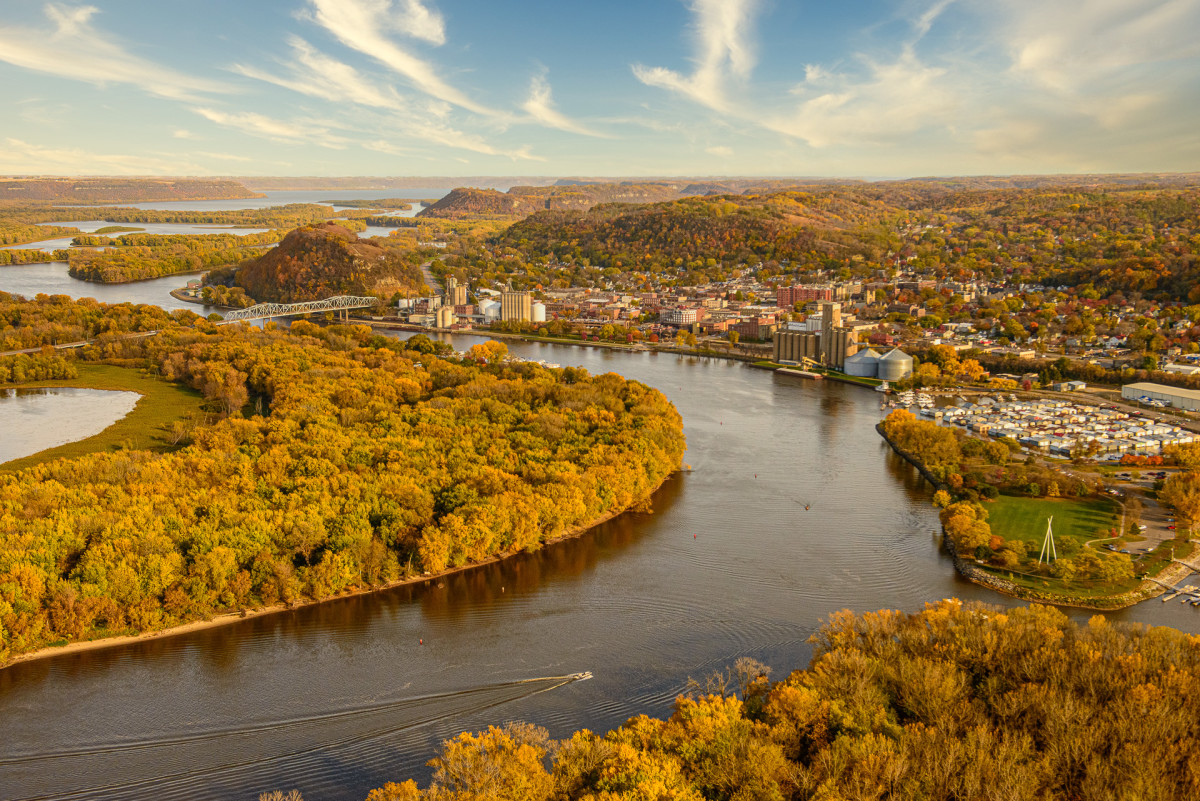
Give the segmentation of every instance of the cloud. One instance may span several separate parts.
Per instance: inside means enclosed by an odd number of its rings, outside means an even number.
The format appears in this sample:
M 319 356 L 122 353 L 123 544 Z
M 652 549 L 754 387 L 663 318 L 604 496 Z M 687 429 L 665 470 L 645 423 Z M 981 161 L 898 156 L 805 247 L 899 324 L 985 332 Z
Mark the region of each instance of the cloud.
M 27 69 L 100 85 L 119 83 L 133 85 L 150 94 L 177 100 L 194 100 L 198 93 L 229 93 L 230 88 L 220 83 L 188 75 L 133 55 L 91 25 L 91 18 L 100 12 L 93 6 L 68 6 L 49 2 L 44 9 L 54 28 L 47 30 L 38 30 L 9 26 L 0 29 L 0 60 Z
M 705 152 L 711 155 L 722 157 L 732 157 L 734 153 L 733 149 L 727 146 L 713 146 L 705 149 Z
M 633 66 L 634 75 L 644 84 L 678 92 L 709 108 L 719 111 L 730 111 L 731 104 L 727 96 L 727 84 L 730 76 L 747 80 L 756 61 L 756 54 L 749 40 L 751 23 L 759 7 L 758 0 L 691 0 L 690 9 L 694 15 L 695 69 L 688 77 L 664 67 Z
M 172 136 L 175 138 L 189 140 L 199 139 L 200 137 L 189 130 L 180 128 L 173 131 Z
M 343 149 L 349 140 L 343 137 L 331 134 L 325 126 L 315 121 L 306 121 L 288 122 L 271 118 L 255 112 L 228 112 L 202 107 L 195 107 L 191 110 L 214 123 L 249 135 L 284 143 L 311 143 L 333 149 Z
M 234 65 L 233 70 L 248 77 L 274 84 L 293 91 L 336 102 L 351 102 L 370 107 L 393 109 L 399 109 L 405 105 L 401 97 L 390 87 L 380 88 L 371 84 L 353 67 L 315 50 L 309 43 L 297 36 L 290 36 L 289 41 L 295 61 L 284 62 L 290 73 L 291 77 L 280 77 L 245 65 Z
M 792 90 L 802 100 L 793 110 L 784 114 L 765 114 L 761 119 L 765 127 L 803 140 L 814 147 L 824 147 L 840 143 L 868 141 L 878 142 L 908 135 L 933 125 L 945 124 L 952 120 L 958 106 L 958 94 L 940 83 L 947 70 L 925 66 L 912 52 L 907 52 L 895 61 L 888 63 L 867 62 L 865 77 L 828 73 L 821 69 L 806 69 L 806 80 Z
M 435 44 L 444 43 L 444 28 L 440 15 L 430 11 L 417 0 L 403 0 L 397 5 L 390 0 L 310 0 L 310 18 L 330 32 L 347 47 L 367 55 L 407 78 L 414 87 L 424 93 L 472 112 L 488 116 L 503 116 L 501 113 L 475 101 L 440 78 L 433 65 L 401 47 L 387 36 L 387 32 L 396 32 Z
M 0 152 L 0 173 L 15 174 L 98 175 L 149 175 L 153 174 L 170 175 L 188 174 L 193 175 L 211 174 L 211 170 L 176 157 L 160 158 L 119 154 L 102 154 L 75 148 L 59 148 L 30 144 L 14 138 L 6 138 Z
M 1171 91 L 1196 80 L 1195 61 L 1200 55 L 1200 40 L 1195 35 L 1200 26 L 1200 2 L 1193 0 L 1065 0 L 1019 1 L 1003 5 L 1000 28 L 1004 46 L 1011 59 L 1008 75 L 1076 112 L 1090 116 L 1108 129 L 1134 120 L 1149 107 L 1164 102 Z
M 607 135 L 592 130 L 570 119 L 555 108 L 552 99 L 550 86 L 544 74 L 534 76 L 531 82 L 530 95 L 522 107 L 532 118 L 544 126 L 572 133 L 607 139 Z

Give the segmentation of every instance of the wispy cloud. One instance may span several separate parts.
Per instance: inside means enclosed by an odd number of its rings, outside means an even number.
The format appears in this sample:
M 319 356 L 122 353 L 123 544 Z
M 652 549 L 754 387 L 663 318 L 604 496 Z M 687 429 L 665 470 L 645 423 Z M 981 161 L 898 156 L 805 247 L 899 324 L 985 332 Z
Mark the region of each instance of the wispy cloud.
M 211 170 L 175 157 L 153 157 L 98 153 L 76 148 L 57 148 L 34 144 L 8 137 L 0 151 L 0 173 L 28 173 L 66 175 L 176 175 L 183 174 L 200 175 L 211 174 Z
M 245 76 L 277 85 L 293 91 L 336 102 L 351 102 L 371 107 L 394 109 L 402 108 L 404 104 L 400 96 L 390 87 L 383 88 L 374 85 L 353 67 L 318 51 L 299 36 L 290 36 L 289 43 L 295 60 L 283 63 L 290 73 L 288 77 L 277 76 L 256 68 L 239 64 L 232 67 L 235 71 Z
M 474 100 L 439 76 L 433 64 L 415 55 L 388 37 L 387 33 L 398 33 L 437 45 L 445 42 L 444 26 L 441 16 L 416 0 L 403 0 L 397 4 L 390 0 L 309 0 L 310 10 L 309 17 L 331 33 L 346 46 L 371 57 L 407 79 L 419 91 L 477 114 L 492 116 L 504 116 L 499 112 Z
M 578 134 L 601 138 L 609 138 L 606 134 L 595 131 L 571 119 L 555 108 L 552 97 L 551 88 L 544 73 L 533 77 L 531 84 L 529 97 L 522 107 L 534 120 L 547 127 Z
M 230 87 L 218 82 L 189 75 L 133 55 L 109 36 L 93 27 L 91 20 L 100 11 L 94 6 L 72 6 L 49 3 L 43 8 L 52 25 L 50 29 L 31 29 L 7 26 L 0 29 L 0 60 L 27 69 L 100 85 L 117 83 L 133 85 L 153 95 L 180 100 L 194 100 L 199 93 L 222 93 L 230 91 Z
M 668 68 L 637 65 L 633 67 L 634 74 L 644 84 L 678 92 L 709 108 L 719 111 L 728 111 L 732 107 L 727 93 L 730 76 L 742 79 L 748 79 L 756 61 L 756 52 L 750 40 L 750 27 L 759 8 L 759 0 L 691 0 L 690 8 L 694 16 L 695 70 L 687 76 Z
M 763 112 L 761 123 L 769 129 L 801 139 L 814 147 L 824 147 L 838 143 L 880 142 L 908 135 L 927 127 L 944 124 L 953 117 L 957 107 L 957 95 L 939 83 L 947 71 L 925 65 L 909 51 L 896 60 L 886 63 L 865 62 L 866 75 L 833 74 L 816 67 L 808 68 L 805 81 L 792 90 L 801 100 L 788 112 Z
M 291 122 L 276 119 L 254 112 L 229 112 L 203 107 L 193 107 L 192 111 L 220 126 L 239 131 L 246 134 L 279 142 L 294 143 L 311 143 L 333 149 L 344 149 L 349 140 L 342 136 L 331 134 L 326 125 L 314 120 L 304 120 Z

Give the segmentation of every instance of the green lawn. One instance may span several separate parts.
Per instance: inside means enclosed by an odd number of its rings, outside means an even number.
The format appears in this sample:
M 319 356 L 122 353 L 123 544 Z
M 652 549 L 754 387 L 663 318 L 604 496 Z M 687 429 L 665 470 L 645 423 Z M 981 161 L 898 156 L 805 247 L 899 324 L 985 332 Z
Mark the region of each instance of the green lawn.
M 988 514 L 988 522 L 993 533 L 1005 539 L 1020 539 L 1027 543 L 1027 551 L 1036 558 L 1045 536 L 1048 517 L 1053 516 L 1054 539 L 1059 557 L 1068 558 L 1078 552 L 1084 542 L 1105 536 L 1108 530 L 1120 523 L 1120 508 L 1111 501 L 1101 498 L 1089 499 L 1037 498 L 1002 495 L 995 500 L 985 504 Z
M 114 450 L 124 447 L 162 452 L 174 449 L 170 432 L 171 424 L 192 414 L 201 420 L 203 399 L 199 393 L 188 388 L 153 377 L 138 369 L 87 363 L 77 363 L 79 378 L 18 385 L 21 388 L 48 387 L 76 387 L 137 392 L 142 395 L 132 412 L 95 436 L 53 448 L 0 465 L 0 471 L 15 471 L 60 458 L 72 458 L 96 452 Z

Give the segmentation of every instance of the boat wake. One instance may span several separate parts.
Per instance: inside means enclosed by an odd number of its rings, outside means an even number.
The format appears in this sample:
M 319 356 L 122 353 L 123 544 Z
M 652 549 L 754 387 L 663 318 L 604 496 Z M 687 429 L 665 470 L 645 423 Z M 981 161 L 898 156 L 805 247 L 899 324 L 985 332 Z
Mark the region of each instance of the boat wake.
M 240 773 L 257 772 L 286 760 L 289 781 L 320 770 L 322 764 L 350 757 L 349 751 L 417 728 L 485 710 L 592 678 L 588 672 L 560 676 L 542 677 L 492 684 L 458 691 L 390 701 L 237 728 L 207 730 L 143 740 L 96 744 L 70 750 L 12 755 L 0 758 L 0 784 L 12 801 L 47 801 L 51 799 L 144 797 L 151 786 L 156 798 L 183 798 L 222 797 L 219 787 Z M 372 749 L 382 758 L 386 749 Z

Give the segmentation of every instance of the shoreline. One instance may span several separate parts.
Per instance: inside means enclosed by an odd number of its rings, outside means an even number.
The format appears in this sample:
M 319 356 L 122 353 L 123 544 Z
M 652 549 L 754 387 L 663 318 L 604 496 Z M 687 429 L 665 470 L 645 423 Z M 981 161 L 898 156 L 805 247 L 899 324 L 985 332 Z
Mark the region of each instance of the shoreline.
M 18 664 L 71 654 L 108 649 L 136 643 L 178 636 L 233 624 L 250 619 L 291 611 L 348 598 L 388 591 L 402 586 L 431 581 L 449 575 L 496 563 L 523 552 L 504 551 L 480 560 L 433 573 L 393 581 L 376 587 L 360 588 L 323 599 L 310 599 L 290 604 L 277 604 L 266 607 L 219 613 L 208 619 L 192 621 L 160 630 L 136 634 L 125 634 L 42 647 L 30 652 L 15 656 L 0 664 L 0 672 Z M 638 509 L 651 500 L 654 494 L 670 479 L 684 471 L 680 466 L 664 477 L 641 497 L 624 508 L 612 510 L 588 522 L 571 527 L 559 536 L 541 541 L 537 550 L 562 541 L 576 538 L 621 515 Z
M 1168 590 L 1152 579 L 1172 573 L 1175 563 L 1171 562 L 1156 576 L 1141 579 L 1139 585 L 1134 589 L 1102 597 L 1112 603 L 1103 606 L 1087 603 L 1077 599 L 1067 600 L 1032 592 L 995 575 L 979 566 L 968 563 L 957 551 L 952 539 L 948 536 L 942 528 L 942 545 L 953 561 L 957 572 L 971 582 L 1016 599 L 1031 602 L 1098 611 L 1118 611 L 1164 594 Z M 901 448 L 884 432 L 881 424 L 876 424 L 876 431 L 894 452 L 918 470 L 924 479 L 939 490 L 948 490 L 946 485 L 936 480 L 924 465 L 911 454 Z

